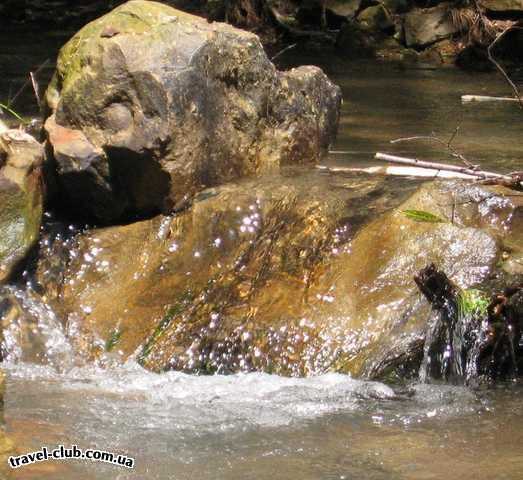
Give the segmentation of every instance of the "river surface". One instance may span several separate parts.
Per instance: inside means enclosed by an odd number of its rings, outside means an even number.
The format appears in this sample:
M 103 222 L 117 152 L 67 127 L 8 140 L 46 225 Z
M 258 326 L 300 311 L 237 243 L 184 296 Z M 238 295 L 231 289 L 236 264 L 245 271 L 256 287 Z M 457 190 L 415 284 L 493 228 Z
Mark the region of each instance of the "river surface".
M 9 364 L 5 409 L 6 426 L 20 453 L 63 444 L 122 453 L 135 459 L 136 465 L 133 470 L 86 461 L 48 462 L 15 471 L 17 479 L 173 479 L 372 480 L 443 479 L 447 478 L 512 480 L 523 479 L 523 385 L 511 384 L 478 391 L 456 386 L 411 384 L 393 388 L 377 382 L 366 382 L 332 374 L 298 380 L 256 373 L 227 376 L 191 376 L 174 372 L 161 375 L 148 373 L 133 363 L 107 370 L 85 367 L 58 372 L 47 365 Z M 338 140 L 327 162 L 332 165 L 367 166 L 376 164 L 372 158 L 376 150 L 444 161 L 445 153 L 441 147 L 424 143 L 389 144 L 390 139 L 433 134 L 446 140 L 460 127 L 452 146 L 485 168 L 507 171 L 521 169 L 523 156 L 521 112 L 513 105 L 460 105 L 461 94 L 509 95 L 506 84 L 494 74 L 468 74 L 452 69 L 401 68 L 392 64 L 348 63 L 336 57 L 300 53 L 293 56 L 290 50 L 280 62 L 316 63 L 324 67 L 334 81 L 343 88 L 344 100 Z M 52 61 L 39 72 L 42 87 L 48 79 L 58 45 L 68 36 L 60 33 L 43 40 L 38 34 L 0 33 L 1 102 L 7 102 L 26 81 L 27 71 L 36 69 L 48 58 Z M 29 86 L 11 106 L 25 116 L 34 115 L 36 108 Z M 392 184 L 399 192 L 415 185 L 407 179 Z
M 84 479 L 273 479 L 290 480 L 337 479 L 372 480 L 461 478 L 466 479 L 519 479 L 523 470 L 522 388 L 516 385 L 476 393 L 463 387 L 415 385 L 396 395 L 390 387 L 377 382 L 365 382 L 334 374 L 304 379 L 294 379 L 254 373 L 228 376 L 192 376 L 173 372 L 161 375 L 149 374 L 132 364 L 110 372 L 85 368 L 59 375 L 48 368 L 19 365 L 8 369 L 9 375 L 6 415 L 8 429 L 23 452 L 36 450 L 45 444 L 50 449 L 62 444 L 118 452 L 135 458 L 136 465 L 133 471 L 100 463 L 76 461 L 42 464 L 17 471 L 21 478 Z

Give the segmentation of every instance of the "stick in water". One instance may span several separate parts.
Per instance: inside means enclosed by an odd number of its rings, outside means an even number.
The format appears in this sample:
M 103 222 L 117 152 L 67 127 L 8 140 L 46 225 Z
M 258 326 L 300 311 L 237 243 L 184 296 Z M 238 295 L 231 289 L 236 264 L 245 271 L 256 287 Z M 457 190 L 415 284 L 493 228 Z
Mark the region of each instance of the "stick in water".
M 519 99 L 508 97 L 495 97 L 491 96 L 473 95 L 463 95 L 461 98 L 462 103 L 468 103 L 479 102 L 483 103 L 490 102 L 500 102 L 519 103 Z
M 419 167 L 426 168 L 459 172 L 479 178 L 486 179 L 501 179 L 507 181 L 513 181 L 512 177 L 495 173 L 493 172 L 482 171 L 454 165 L 450 165 L 434 162 L 429 162 L 386 154 L 377 152 L 375 156 L 376 159 L 392 163 L 411 165 Z

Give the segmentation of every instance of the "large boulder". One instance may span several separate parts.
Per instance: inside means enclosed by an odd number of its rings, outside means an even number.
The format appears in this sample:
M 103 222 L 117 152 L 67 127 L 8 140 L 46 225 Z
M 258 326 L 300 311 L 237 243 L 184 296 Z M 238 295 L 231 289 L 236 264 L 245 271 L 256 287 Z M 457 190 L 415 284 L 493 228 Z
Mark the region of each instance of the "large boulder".
M 43 213 L 43 193 L 41 175 L 41 167 L 43 159 L 43 148 L 33 137 L 18 130 L 4 130 L 0 135 L 0 285 L 11 275 L 13 270 L 37 241 Z
M 448 38 L 459 32 L 459 26 L 451 21 L 450 10 L 451 7 L 449 3 L 443 3 L 432 8 L 426 9 L 413 9 L 405 15 L 404 25 L 405 37 L 405 42 L 408 47 L 424 47 L 443 39 Z
M 155 371 L 175 369 L 193 372 L 229 372 L 252 369 L 290 375 L 304 375 L 333 370 L 371 377 L 380 376 L 402 365 L 419 362 L 430 309 L 413 282 L 413 275 L 430 263 L 435 263 L 463 288 L 483 282 L 495 268 L 503 243 L 520 230 L 516 206 L 506 192 L 454 182 L 428 183 L 399 207 L 373 220 L 353 235 L 357 222 L 351 208 L 358 209 L 362 202 L 344 189 L 332 188 L 324 179 L 276 178 L 207 190 L 198 195 L 190 208 L 174 216 L 163 216 L 125 226 L 96 229 L 78 234 L 67 246 L 70 257 L 62 273 L 54 278 L 44 259 L 39 267 L 40 280 L 48 299 L 63 316 L 79 350 L 89 358 L 119 352 L 120 359 L 134 355 L 145 367 Z M 376 206 L 382 201 L 377 188 L 370 188 L 364 202 Z M 419 221 L 411 210 L 427 211 L 439 221 Z
M 212 23 L 155 2 L 132 0 L 83 28 L 61 49 L 55 75 L 46 96 L 51 115 L 45 125 L 53 151 L 59 180 L 73 208 L 102 222 L 111 222 L 124 218 L 143 217 L 177 208 L 198 191 L 239 177 L 278 169 L 280 165 L 315 162 L 326 151 L 336 132 L 341 96 L 340 91 L 317 67 L 302 67 L 286 72 L 278 72 L 265 54 L 257 36 L 220 23 Z

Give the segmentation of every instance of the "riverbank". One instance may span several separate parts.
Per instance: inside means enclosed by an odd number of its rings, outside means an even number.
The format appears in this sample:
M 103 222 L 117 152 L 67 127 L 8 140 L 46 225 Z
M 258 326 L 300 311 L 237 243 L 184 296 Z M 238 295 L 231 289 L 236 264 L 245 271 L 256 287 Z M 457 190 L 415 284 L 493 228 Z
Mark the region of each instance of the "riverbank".
M 490 70 L 494 68 L 487 56 L 486 49 L 504 29 L 523 18 L 523 4 L 517 0 L 502 2 L 483 0 L 479 2 L 465 1 L 444 2 L 440 1 L 390 0 L 379 1 L 349 0 L 312 0 L 305 2 L 262 0 L 166 0 L 162 2 L 184 11 L 202 16 L 211 21 L 223 21 L 258 34 L 268 50 L 274 54 L 291 45 L 315 45 L 315 48 L 333 49 L 346 58 L 370 58 L 414 64 L 439 66 L 456 65 L 473 70 Z M 8 25 L 36 25 L 40 28 L 74 30 L 123 3 L 123 0 L 73 2 L 69 0 L 57 0 L 51 3 L 40 0 L 6 1 L 0 8 L 3 21 Z M 514 29 L 497 45 L 495 54 L 513 68 L 520 65 L 523 37 L 520 30 Z

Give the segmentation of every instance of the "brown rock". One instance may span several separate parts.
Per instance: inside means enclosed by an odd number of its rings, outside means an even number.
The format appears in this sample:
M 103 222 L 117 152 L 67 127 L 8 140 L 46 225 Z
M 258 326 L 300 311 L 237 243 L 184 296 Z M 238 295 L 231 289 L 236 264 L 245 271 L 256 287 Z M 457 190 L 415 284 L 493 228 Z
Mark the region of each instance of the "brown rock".
M 257 36 L 220 23 L 213 23 L 154 2 L 132 0 L 83 28 L 61 50 L 54 79 L 47 93 L 47 102 L 53 114 L 46 124 L 50 143 L 55 153 L 59 180 L 73 207 L 101 222 L 110 223 L 126 218 L 144 217 L 171 210 L 206 187 L 218 185 L 236 178 L 276 170 L 280 165 L 316 162 L 327 149 L 336 132 L 341 93 L 317 67 L 302 67 L 286 72 L 278 72 L 267 57 Z

